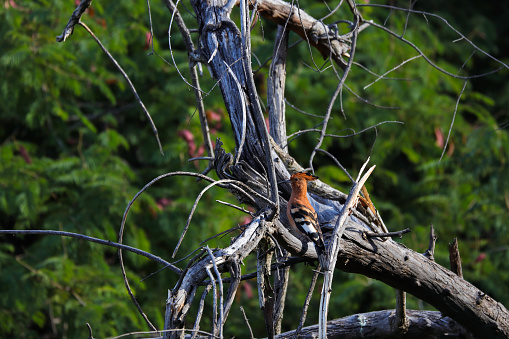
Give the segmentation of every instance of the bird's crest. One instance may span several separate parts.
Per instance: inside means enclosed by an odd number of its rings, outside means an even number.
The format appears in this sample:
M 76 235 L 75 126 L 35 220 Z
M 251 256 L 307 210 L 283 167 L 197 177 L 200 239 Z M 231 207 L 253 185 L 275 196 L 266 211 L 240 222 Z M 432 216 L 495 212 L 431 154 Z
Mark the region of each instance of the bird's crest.
M 296 172 L 298 173 L 294 173 L 291 177 L 290 180 L 301 179 L 308 181 L 313 181 L 318 179 L 318 177 L 314 175 L 304 172 Z

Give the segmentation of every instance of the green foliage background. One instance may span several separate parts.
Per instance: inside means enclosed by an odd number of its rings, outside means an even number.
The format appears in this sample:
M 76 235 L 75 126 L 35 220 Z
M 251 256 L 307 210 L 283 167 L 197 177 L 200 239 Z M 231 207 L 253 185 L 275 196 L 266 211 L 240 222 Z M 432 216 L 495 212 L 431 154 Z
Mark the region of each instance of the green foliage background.
M 147 43 L 148 21 L 146 2 L 96 2 L 83 18 L 130 76 L 158 128 L 165 155 L 160 154 L 149 124 L 121 75 L 81 26 L 65 43 L 57 44 L 54 37 L 60 34 L 76 4 L 70 1 L 44 0 L 36 2 L 8 0 L 0 6 L 0 172 L 0 224 L 3 229 L 41 229 L 70 231 L 116 241 L 124 209 L 139 189 L 156 176 L 175 170 L 202 171 L 207 164 L 188 163 L 187 159 L 198 154 L 202 140 L 193 95 L 173 67 L 154 54 Z M 356 93 L 378 105 L 400 107 L 392 111 L 367 105 L 345 90 L 342 99 L 343 116 L 338 100 L 329 132 L 346 135 L 386 120 L 405 123 L 380 125 L 370 161 L 378 166 L 368 183 L 370 194 L 391 231 L 409 227 L 414 231 L 402 240 L 409 247 L 422 253 L 427 248 L 429 225 L 434 224 L 438 237 L 435 260 L 448 267 L 447 244 L 458 237 L 465 278 L 509 307 L 509 198 L 507 129 L 498 129 L 509 121 L 508 69 L 468 82 L 459 104 L 449 145 L 441 162 L 441 139 L 446 138 L 463 81 L 442 75 L 420 58 L 387 75 L 411 80 L 382 80 L 363 90 L 376 77 L 354 66 L 346 84 Z M 71 338 L 88 335 L 84 323 L 89 322 L 98 338 L 147 329 L 125 291 L 115 250 L 87 242 L 51 236 L 1 236 L 0 241 L 0 337 Z M 197 195 L 205 185 L 189 178 L 168 178 L 154 185 L 134 203 L 128 218 L 124 243 L 169 259 Z M 417 8 L 439 14 L 485 51 L 508 64 L 509 5 L 503 1 L 469 4 L 456 1 L 429 1 Z M 411 15 L 405 35 L 441 67 L 456 75 L 482 74 L 501 66 L 478 51 L 471 59 L 472 48 L 466 41 L 452 42 L 458 38 L 443 22 L 430 16 Z M 318 73 L 306 65 L 323 64 L 323 58 L 302 43 L 291 50 L 288 67 L 287 101 L 310 113 L 322 116 L 337 82 L 332 67 Z M 370 278 L 337 272 L 330 318 L 394 307 L 395 297 L 392 289 Z M 136 255 L 125 254 L 129 280 L 145 312 L 160 329 L 163 324 L 165 298 L 178 277 L 167 270 L 142 280 L 162 267 Z M 202 199 L 177 258 L 183 258 L 208 237 L 245 222 L 243 214 L 215 203 L 215 199 L 236 202 L 232 196 L 216 188 L 209 191 Z M 355 59 L 379 75 L 416 54 L 415 50 L 375 28 L 369 28 L 360 35 Z M 326 140 L 325 146 L 355 175 L 372 148 L 376 133 L 372 130 L 354 137 Z M 296 328 L 313 267 L 301 265 L 292 269 L 288 303 L 285 310 L 284 331 Z M 212 137 L 221 137 L 230 152 L 235 148 L 217 87 L 204 101 L 214 130 Z M 242 283 L 234 310 L 243 305 L 257 336 L 264 336 L 254 280 Z M 171 14 L 157 2 L 152 7 L 156 51 L 167 61 L 172 58 L 167 47 L 167 25 Z M 330 160 L 318 154 L 314 165 L 320 178 L 331 184 L 348 191 L 349 180 Z M 263 36 L 259 25 L 253 31 L 253 51 L 262 62 L 271 55 L 275 26 L 263 19 Z M 372 19 L 401 34 L 405 25 L 406 13 L 363 7 L 364 18 Z M 290 152 L 305 166 L 317 136 L 308 133 L 290 143 Z M 304 115 L 288 107 L 288 134 L 314 126 L 322 120 Z M 188 80 L 187 56 L 181 39 L 173 26 L 171 43 L 176 64 Z M 247 337 L 247 328 L 239 312 L 232 312 L 227 336 Z M 301 1 L 299 5 L 316 18 L 328 13 L 321 2 Z M 267 66 L 256 73 L 262 98 L 266 99 Z M 316 322 L 317 297 L 309 310 L 308 324 Z M 211 247 L 229 245 L 229 236 L 208 242 Z M 411 297 L 408 307 L 421 309 L 431 307 Z M 194 28 L 192 15 L 180 8 L 190 28 Z M 205 69 L 203 89 L 214 87 Z M 254 271 L 254 262 L 246 260 L 243 273 Z M 350 17 L 342 10 L 329 21 Z M 211 319 L 205 316 L 203 331 Z

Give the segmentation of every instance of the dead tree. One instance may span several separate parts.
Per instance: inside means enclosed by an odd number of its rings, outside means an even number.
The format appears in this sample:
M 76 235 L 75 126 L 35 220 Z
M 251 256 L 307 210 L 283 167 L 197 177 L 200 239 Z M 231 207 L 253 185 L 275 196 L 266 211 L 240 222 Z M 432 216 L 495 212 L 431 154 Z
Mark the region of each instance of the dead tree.
M 339 3 L 349 22 L 350 32 L 340 36 L 335 26 L 311 16 L 298 7 L 297 3 L 278 0 L 191 0 L 200 39 L 194 41 L 177 8 L 178 2 L 164 0 L 166 5 L 184 40 L 188 52 L 191 81 L 184 79 L 195 91 L 202 129 L 209 152 L 209 170 L 213 169 L 221 180 L 215 181 L 203 175 L 196 175 L 232 192 L 240 203 L 248 204 L 256 209 L 255 217 L 229 247 L 217 250 L 203 249 L 182 271 L 167 300 L 163 338 L 199 333 L 202 312 L 212 312 L 214 328 L 206 330 L 216 337 L 221 337 L 240 281 L 254 276 L 241 274 L 241 262 L 245 257 L 257 254 L 257 278 L 261 308 L 264 313 L 268 337 L 292 337 L 295 332 L 280 334 L 288 276 L 288 266 L 300 261 L 317 261 L 317 255 L 313 243 L 290 229 L 284 212 L 290 193 L 290 184 L 278 184 L 292 173 L 303 169 L 287 152 L 284 93 L 286 77 L 285 68 L 289 34 L 298 34 L 305 43 L 319 51 L 335 70 L 337 86 L 331 98 L 319 131 L 319 139 L 309 159 L 309 167 L 313 169 L 313 159 L 327 135 L 327 124 L 333 113 L 333 105 L 340 95 L 355 58 L 357 38 L 367 26 L 383 30 L 413 47 L 421 57 L 448 76 L 470 79 L 445 72 L 436 65 L 412 43 L 377 23 L 363 19 L 362 9 L 351 0 Z M 319 181 L 310 184 L 310 199 L 316 210 L 326 238 L 328 259 L 321 268 L 325 277 L 319 326 L 299 330 L 303 338 L 318 333 L 320 337 L 389 337 L 410 336 L 431 337 L 440 333 L 495 338 L 509 338 L 509 313 L 505 307 L 456 274 L 432 261 L 434 240 L 427 257 L 393 241 L 366 193 L 358 197 L 373 167 L 353 181 L 352 189 L 347 195 Z M 379 280 L 401 291 L 397 310 L 361 314 L 327 323 L 328 296 L 332 291 L 330 285 L 335 269 L 364 275 Z M 271 128 L 267 130 L 262 108 L 253 76 L 250 39 L 251 28 L 259 15 L 280 25 L 276 39 L 268 84 L 268 109 Z M 231 154 L 223 149 L 220 140 L 212 150 L 205 117 L 197 69 L 201 64 L 208 68 L 221 92 L 235 138 L 236 148 Z M 404 292 L 408 292 L 436 307 L 440 312 L 405 311 Z M 57 40 L 62 41 L 69 37 L 90 2 L 84 0 L 77 9 L 63 33 Z M 214 310 L 204 310 L 197 293 L 199 287 L 206 285 L 201 301 L 213 290 Z M 192 303 L 201 304 L 193 329 L 184 328 Z M 276 272 L 275 289 L 268 286 L 267 277 L 271 271 Z M 240 11 L 240 27 L 230 18 L 233 11 Z M 404 10 L 410 15 L 417 13 L 429 16 L 433 14 L 391 7 L 390 10 Z M 268 247 L 275 247 L 275 262 Z M 223 273 L 229 273 L 230 278 L 223 277 Z

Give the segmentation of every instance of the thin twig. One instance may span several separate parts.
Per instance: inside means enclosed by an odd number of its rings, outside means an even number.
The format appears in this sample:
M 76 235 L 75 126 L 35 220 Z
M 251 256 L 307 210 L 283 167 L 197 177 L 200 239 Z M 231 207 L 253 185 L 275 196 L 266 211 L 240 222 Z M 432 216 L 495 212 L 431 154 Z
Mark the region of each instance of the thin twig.
M 326 15 L 320 19 L 320 21 L 324 21 L 326 19 L 331 16 L 339 9 L 343 2 L 343 0 L 340 0 L 339 4 L 335 7 L 335 9 L 331 11 Z M 324 0 L 324 4 L 326 4 L 327 6 L 327 4 Z
M 421 55 L 417 55 L 404 61 L 398 65 L 394 67 L 378 77 L 378 78 L 363 88 L 365 90 L 372 85 L 382 79 L 385 79 L 385 76 L 395 70 L 401 67 L 405 64 L 411 61 L 421 57 Z
M 285 99 L 285 103 L 289 105 L 290 107 L 294 109 L 300 113 L 301 113 L 308 116 L 320 118 L 323 118 L 323 116 L 312 114 L 304 111 L 300 109 L 288 101 L 286 97 Z
M 454 123 L 458 107 L 459 103 L 460 100 L 465 89 L 467 84 L 467 80 L 465 80 L 463 87 L 459 95 L 456 103 L 452 121 L 449 129 L 445 145 L 444 146 L 442 153 L 439 160 L 439 164 L 442 159 L 444 155 L 447 148 L 452 130 Z
M 109 52 L 86 24 L 81 21 L 77 23 L 82 26 L 93 38 L 103 51 L 109 58 L 124 77 L 145 114 L 150 123 L 153 132 L 155 136 L 158 143 L 159 149 L 162 155 L 164 155 L 163 149 L 160 141 L 157 129 L 154 123 L 150 114 L 141 100 L 135 88 L 127 74 L 112 55 Z
M 224 326 L 226 322 L 227 318 L 235 299 L 237 292 L 239 286 L 241 281 L 241 274 L 240 261 L 233 259 L 228 265 L 229 272 L 232 279 L 229 287 L 227 292 L 226 301 L 223 308 L 223 317 L 222 326 Z
M 319 321 L 319 338 L 325 339 L 327 331 L 327 317 L 333 277 L 340 246 L 340 240 L 345 228 L 344 226 L 347 218 L 355 207 L 358 200 L 359 192 L 376 166 L 373 166 L 360 178 L 369 160 L 369 157 L 361 168 L 355 184 L 351 188 L 349 195 L 345 203 L 337 220 L 334 231 L 326 251 L 325 261 L 324 259 L 322 265 L 324 272 L 324 281 L 321 295 Z
M 410 14 L 411 9 L 412 11 L 413 6 L 417 1 L 418 0 L 414 0 L 414 2 L 411 1 L 413 0 L 410 0 L 409 9 L 407 13 L 407 16 L 405 21 L 403 33 L 401 35 L 402 38 L 405 35 L 407 28 L 409 20 Z
M 150 0 L 147 0 L 147 4 L 149 20 L 150 30 L 150 43 L 152 48 L 152 52 L 151 54 L 155 52 L 154 48 L 154 44 L 153 42 L 154 38 L 153 29 L 152 18 L 151 11 Z
M 235 183 L 235 184 L 239 183 L 239 181 L 230 179 L 223 179 L 211 183 L 202 190 L 197 197 L 189 215 L 186 224 L 179 240 L 172 255 L 173 259 L 176 255 L 178 250 L 189 227 L 191 221 L 197 206 L 201 198 L 205 192 L 209 189 L 214 186 L 219 186 L 226 183 Z
M 437 18 L 443 22 L 463 39 L 468 42 L 471 46 L 493 60 L 502 65 L 509 70 L 509 65 L 506 64 L 494 57 L 477 46 L 453 26 L 445 19 L 439 15 L 432 13 L 410 9 L 402 8 L 388 5 L 376 4 L 358 4 L 357 7 L 378 7 L 387 8 L 392 10 L 407 11 L 413 13 L 420 14 Z M 462 77 L 454 76 L 465 80 L 470 79 L 476 77 L 480 77 L 486 75 L 499 71 L 501 69 L 497 69 L 497 70 L 482 74 L 466 77 Z M 441 69 L 438 69 L 449 75 L 453 76 L 452 74 L 445 71 Z M 399 38 L 396 34 L 391 31 L 390 34 L 394 35 L 394 36 Z M 437 68 L 438 66 L 432 64 L 433 67 Z M 427 61 L 429 60 L 423 55 Z M 373 26 L 379 26 L 378 24 Z M 411 45 L 412 47 L 417 48 Z
M 209 166 L 211 166 L 214 157 L 214 153 L 210 136 L 210 131 L 203 102 L 202 92 L 197 72 L 197 66 L 190 62 L 191 79 L 193 84 L 193 90 L 195 94 L 195 100 L 197 107 L 200 123 L 202 134 L 207 152 L 209 156 Z
M 220 274 L 216 264 L 215 258 L 211 250 L 207 245 L 205 248 L 207 251 L 211 259 L 214 271 L 217 277 L 218 285 L 219 283 L 219 318 L 217 322 L 219 326 L 219 337 L 223 339 L 223 327 L 224 323 L 223 314 L 223 285 L 221 277 L 221 274 Z M 207 272 L 209 272 L 208 266 L 207 268 Z M 215 290 L 214 288 L 214 292 L 215 294 Z M 215 330 L 214 333 L 216 333 Z M 217 303 L 216 306 L 217 308 Z
M 120 248 L 127 251 L 140 255 L 159 263 L 165 266 L 170 269 L 177 274 L 181 274 L 182 270 L 161 258 L 152 254 L 133 247 L 117 243 L 107 240 L 100 239 L 76 233 L 60 231 L 46 230 L 0 230 L 0 235 L 5 234 L 26 234 L 33 235 L 37 234 L 44 235 L 54 235 L 75 238 L 92 242 L 116 248 Z
M 89 323 L 86 323 L 86 325 L 89 331 L 89 338 L 87 339 L 94 339 L 93 336 L 92 329 Z
M 244 317 L 246 323 L 248 327 L 250 334 L 250 338 L 253 339 L 254 339 L 254 337 L 252 329 L 249 323 L 249 321 L 247 317 L 243 307 L 241 306 L 240 305 L 240 309 Z
M 199 306 L 195 321 L 193 328 L 194 333 L 192 334 L 191 339 L 194 339 L 198 333 L 197 331 L 200 327 L 199 325 L 203 314 L 205 303 L 205 299 L 212 287 L 212 284 L 208 284 L 205 288 L 202 294 L 199 304 Z
M 376 73 L 372 71 L 363 65 L 357 62 L 352 63 L 364 70 L 370 74 L 375 76 L 377 77 L 381 77 L 382 80 L 387 80 L 406 81 L 413 81 L 421 79 L 423 77 L 411 78 L 407 78 L 387 77 L 383 77 Z
M 404 124 L 403 122 L 399 121 L 383 121 L 368 127 L 356 133 L 353 129 L 349 128 L 343 130 L 349 130 L 354 131 L 354 133 L 346 135 L 329 134 L 325 134 L 325 137 L 340 138 L 347 138 L 361 134 L 380 125 L 388 123 L 391 123 Z M 289 139 L 293 137 L 295 137 L 287 142 L 289 143 L 292 141 L 297 137 L 305 133 L 312 132 L 321 132 L 321 130 L 317 129 L 308 129 L 306 130 L 302 130 L 294 133 L 288 136 Z
M 175 5 L 171 4 L 173 5 L 173 9 L 168 30 L 168 41 L 170 53 L 172 60 L 172 61 L 177 72 L 181 78 L 187 85 L 196 90 L 200 90 L 198 88 L 188 82 L 186 78 L 183 76 L 178 67 L 174 57 L 173 50 L 171 42 L 171 29 L 173 21 L 175 18 L 177 13 L 180 13 L 177 11 L 177 7 L 180 1 L 181 0 L 177 0 L 176 4 Z M 167 4 L 168 8 L 172 9 L 171 8 L 168 0 Z M 182 29 L 181 32 L 182 34 Z
M 337 159 L 336 157 L 335 157 L 330 153 L 322 149 L 317 149 L 318 152 L 321 152 L 325 154 L 334 161 L 335 164 L 347 175 L 351 182 L 352 183 L 356 182 L 346 169 L 342 165 Z
M 411 232 L 411 230 L 412 229 L 408 228 L 400 231 L 383 233 L 365 233 L 365 236 L 369 238 L 376 237 L 392 237 L 397 236 L 401 239 L 403 234 Z
M 318 70 L 318 67 L 315 61 L 313 56 L 312 49 L 307 32 L 305 31 L 307 30 L 303 30 L 305 38 L 307 42 L 308 47 L 310 56 L 313 63 L 316 69 Z M 304 27 L 302 20 L 301 14 L 302 10 L 301 11 L 300 6 L 298 0 L 292 0 L 292 4 L 291 2 L 292 8 L 293 8 L 294 1 L 296 1 L 297 5 L 299 20 L 302 27 Z M 292 11 L 289 12 L 292 13 Z
M 342 89 L 344 83 L 351 68 L 353 60 L 355 53 L 357 37 L 358 36 L 355 30 L 351 47 L 351 55 L 347 65 L 335 91 L 329 103 L 323 122 L 324 122 L 322 128 L 320 137 L 318 142 L 315 146 L 314 150 L 313 150 L 309 160 L 309 167 L 313 169 L 313 160 L 316 153 L 316 150 L 320 148 L 324 140 L 328 122 L 330 118 L 332 112 L 333 106 L 335 102 L 337 97 Z
M 383 109 L 394 110 L 400 109 L 400 107 L 396 106 L 384 106 L 375 104 L 366 99 L 362 97 L 345 84 L 344 86 L 347 90 L 364 103 L 374 107 Z
M 216 202 L 220 203 L 227 206 L 234 208 L 249 215 L 254 216 L 254 213 L 242 207 L 226 202 L 220 200 L 216 200 Z
M 212 315 L 213 321 L 213 328 L 212 332 L 213 332 L 215 336 L 218 332 L 218 315 L 217 310 L 218 312 L 217 299 L 217 288 L 216 286 L 217 284 L 213 274 L 208 266 L 206 266 L 205 269 L 209 277 L 210 281 L 213 286 L 213 311 Z M 211 260 L 214 261 L 214 258 Z
M 298 338 L 300 333 L 301 332 L 305 322 L 307 315 L 308 308 L 311 300 L 312 295 L 316 285 L 317 279 L 319 274 L 319 270 L 318 269 L 313 271 L 313 275 L 310 286 L 307 293 L 303 307 L 301 316 L 298 327 L 297 327 L 294 338 Z
M 474 75 L 468 76 L 462 76 L 456 75 L 447 71 L 436 64 L 427 57 L 415 44 L 408 40 L 399 36 L 391 30 L 381 25 L 377 24 L 371 21 L 369 24 L 382 30 L 392 35 L 413 48 L 434 68 L 443 73 L 454 78 L 466 80 L 482 77 L 491 74 L 495 73 L 499 71 L 505 67 L 509 69 L 509 66 L 498 60 L 492 57 L 495 60 L 502 64 L 503 66 L 495 70 L 481 74 Z M 481 50 L 480 51 L 486 54 L 487 53 Z

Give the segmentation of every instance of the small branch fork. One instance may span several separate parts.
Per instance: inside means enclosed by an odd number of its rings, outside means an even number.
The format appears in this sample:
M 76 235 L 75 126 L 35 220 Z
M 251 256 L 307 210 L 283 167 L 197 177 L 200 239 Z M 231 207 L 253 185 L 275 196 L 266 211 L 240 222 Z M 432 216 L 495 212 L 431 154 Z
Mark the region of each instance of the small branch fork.
M 261 213 L 249 223 L 243 233 L 233 241 L 232 245 L 224 249 L 217 250 L 190 266 L 182 276 L 178 283 L 171 292 L 167 301 L 165 321 L 165 329 L 180 329 L 183 325 L 195 295 L 197 288 L 207 277 L 211 277 L 211 281 L 213 284 L 212 278 L 221 285 L 221 280 L 220 273 L 226 271 L 230 267 L 230 273 L 233 273 L 233 280 L 227 294 L 226 302 L 224 304 L 220 295 L 220 309 L 219 317 L 214 330 L 214 335 L 221 335 L 221 329 L 224 324 L 225 319 L 233 303 L 233 299 L 240 281 L 240 262 L 255 249 L 260 241 L 265 235 L 270 222 L 266 221 L 268 215 L 272 215 L 273 211 L 268 210 Z M 170 334 L 165 333 L 163 338 L 168 339 Z M 215 278 L 212 274 L 212 269 L 215 273 Z

